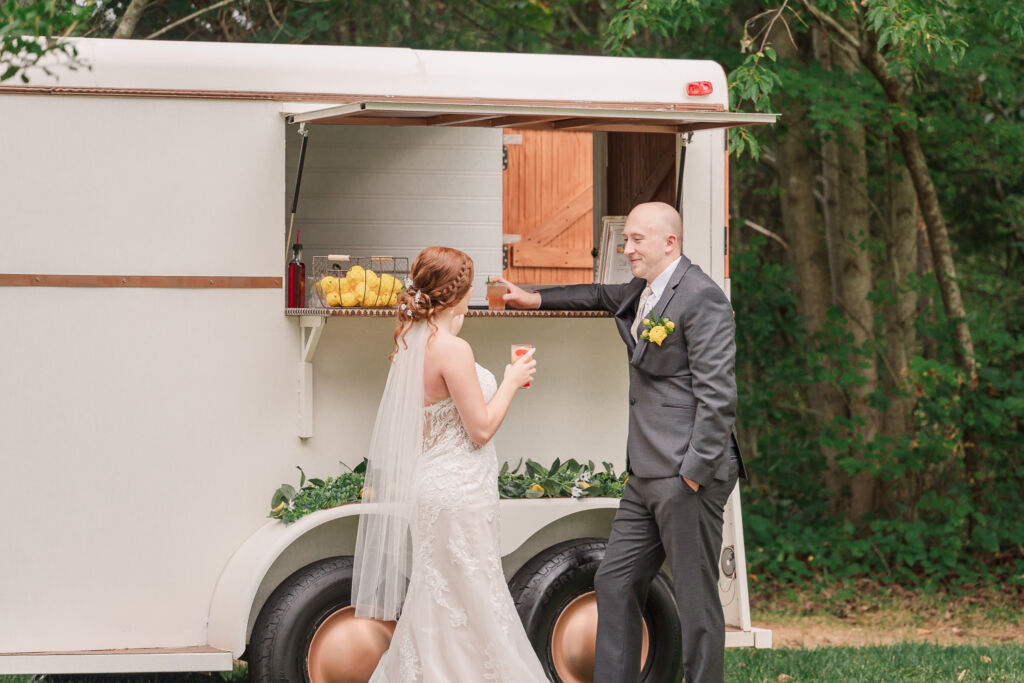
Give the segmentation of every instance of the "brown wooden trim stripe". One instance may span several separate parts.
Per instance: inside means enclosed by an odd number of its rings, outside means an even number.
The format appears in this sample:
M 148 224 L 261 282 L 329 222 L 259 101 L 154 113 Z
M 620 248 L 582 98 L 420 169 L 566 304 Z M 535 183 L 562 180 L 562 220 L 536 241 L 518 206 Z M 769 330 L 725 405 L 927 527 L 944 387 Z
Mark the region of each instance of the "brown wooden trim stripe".
M 183 654 L 221 654 L 229 651 L 217 649 L 207 645 L 172 647 L 164 648 L 132 648 L 97 650 L 56 651 L 6 652 L 0 652 L 0 657 L 21 656 L 35 656 L 110 655 Z
M 613 315 L 606 311 L 584 310 L 577 311 L 565 310 L 516 310 L 512 309 L 500 310 L 471 309 L 467 312 L 466 317 L 497 318 L 609 318 Z M 285 315 L 290 317 L 309 316 L 338 317 L 365 317 L 396 318 L 396 312 L 394 308 L 353 308 L 285 308 Z
M 163 288 L 174 289 L 183 288 L 216 289 L 232 288 L 237 289 L 281 289 L 283 280 L 279 277 L 195 276 L 148 276 L 126 275 L 63 275 L 41 274 L 0 274 L 0 286 L 76 287 Z
M 363 101 L 454 104 L 479 104 L 577 107 L 584 105 L 596 109 L 716 112 L 726 112 L 725 107 L 719 104 L 705 103 L 631 102 L 577 100 L 522 100 L 502 98 L 466 98 L 328 93 L 167 89 L 26 85 L 0 85 L 0 94 L 64 95 L 212 99 L 230 99 L 297 102 L 318 102 L 342 104 Z

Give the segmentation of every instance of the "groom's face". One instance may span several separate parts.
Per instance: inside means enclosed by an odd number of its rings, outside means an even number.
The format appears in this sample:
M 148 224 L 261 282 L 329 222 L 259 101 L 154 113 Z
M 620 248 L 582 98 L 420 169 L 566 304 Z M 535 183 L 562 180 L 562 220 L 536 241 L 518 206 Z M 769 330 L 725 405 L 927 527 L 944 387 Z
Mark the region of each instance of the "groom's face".
M 647 219 L 642 215 L 629 214 L 624 230 L 625 243 L 624 252 L 629 262 L 632 274 L 649 282 L 655 279 L 679 255 L 674 247 L 677 238 L 656 222 Z

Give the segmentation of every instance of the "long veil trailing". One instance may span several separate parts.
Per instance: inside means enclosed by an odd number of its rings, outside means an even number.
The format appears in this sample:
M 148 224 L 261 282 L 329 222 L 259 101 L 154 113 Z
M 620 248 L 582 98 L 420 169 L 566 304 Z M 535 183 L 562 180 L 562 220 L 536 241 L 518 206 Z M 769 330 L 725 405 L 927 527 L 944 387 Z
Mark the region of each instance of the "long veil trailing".
M 411 326 L 393 359 L 371 437 L 362 503 L 367 509 L 360 514 L 355 552 L 352 598 L 356 616 L 388 620 L 397 619 L 404 601 L 411 567 L 411 544 L 409 526 L 414 494 L 412 483 L 413 473 L 421 452 L 424 418 L 423 368 L 426 344 L 430 329 L 426 322 L 417 322 Z

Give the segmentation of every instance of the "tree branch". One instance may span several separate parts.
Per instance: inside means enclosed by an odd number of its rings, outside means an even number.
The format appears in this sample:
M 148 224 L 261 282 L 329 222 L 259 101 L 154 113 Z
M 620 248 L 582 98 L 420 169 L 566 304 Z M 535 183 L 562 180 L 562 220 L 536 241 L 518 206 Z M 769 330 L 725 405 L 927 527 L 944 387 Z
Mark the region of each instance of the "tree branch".
M 205 13 L 232 4 L 236 0 L 221 0 L 221 1 L 197 11 L 178 20 L 151 34 L 144 39 L 148 40 L 153 39 Z
M 861 48 L 861 44 L 857 37 L 848 31 L 841 23 L 806 0 L 799 0 L 802 5 L 820 22 L 836 32 L 842 39 L 846 41 L 851 48 L 859 52 Z
M 143 12 L 148 4 L 149 0 L 131 0 L 112 37 L 116 39 L 127 39 L 131 37 Z
M 748 219 L 744 219 L 744 224 L 757 232 L 766 236 L 778 242 L 783 248 L 788 250 L 789 246 L 787 242 L 781 237 L 775 233 L 753 222 Z

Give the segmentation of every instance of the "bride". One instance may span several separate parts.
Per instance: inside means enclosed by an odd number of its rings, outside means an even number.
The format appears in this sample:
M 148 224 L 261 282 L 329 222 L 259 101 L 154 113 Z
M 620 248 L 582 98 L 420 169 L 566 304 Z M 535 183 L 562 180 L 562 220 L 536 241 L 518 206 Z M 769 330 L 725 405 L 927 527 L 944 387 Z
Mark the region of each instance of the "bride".
M 500 387 L 491 373 L 475 363 L 471 346 L 458 336 L 468 305 L 474 269 L 472 261 L 464 252 L 444 247 L 429 247 L 419 254 L 411 266 L 412 285 L 399 295 L 396 347 L 372 437 L 363 502 L 375 506 L 360 516 L 352 593 L 357 616 L 398 621 L 389 650 L 382 656 L 370 683 L 510 681 L 546 683 L 547 679 L 525 633 L 504 580 L 500 556 L 496 454 L 491 440 L 503 420 L 517 390 L 532 379 L 537 368 L 531 352 L 506 368 Z

